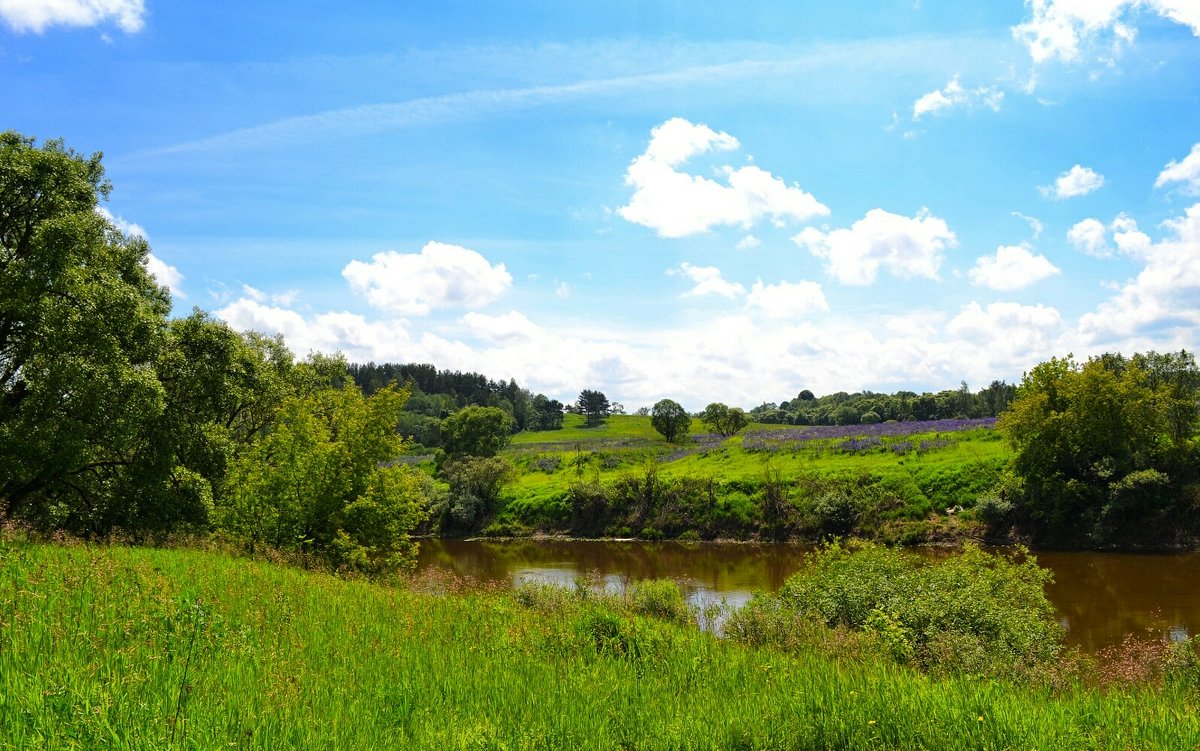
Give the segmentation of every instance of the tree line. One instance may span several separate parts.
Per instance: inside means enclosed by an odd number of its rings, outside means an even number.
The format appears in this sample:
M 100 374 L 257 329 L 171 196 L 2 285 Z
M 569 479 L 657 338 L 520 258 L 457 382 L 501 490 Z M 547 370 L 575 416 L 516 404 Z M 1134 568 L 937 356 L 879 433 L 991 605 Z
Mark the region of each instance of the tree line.
M 958 388 L 931 393 L 904 391 L 887 394 L 866 391 L 854 393 L 838 392 L 818 397 L 809 390 L 802 390 L 794 397 L 777 403 L 766 402 L 749 411 L 752 421 L 773 424 L 816 425 L 845 425 L 877 423 L 886 421 L 961 419 L 999 416 L 1015 398 L 1016 386 L 997 379 L 977 392 L 971 392 L 965 381 Z

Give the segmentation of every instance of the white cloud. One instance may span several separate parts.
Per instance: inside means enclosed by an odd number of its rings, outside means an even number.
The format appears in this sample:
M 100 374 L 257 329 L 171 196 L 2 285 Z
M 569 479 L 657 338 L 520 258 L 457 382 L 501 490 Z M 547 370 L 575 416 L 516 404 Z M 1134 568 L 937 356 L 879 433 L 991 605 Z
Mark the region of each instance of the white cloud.
M 243 296 L 258 303 L 269 303 L 276 306 L 289 307 L 293 305 L 299 296 L 299 290 L 294 289 L 288 290 L 282 293 L 268 293 L 246 284 L 242 284 L 241 287 Z
M 827 311 L 829 307 L 820 284 L 811 281 L 787 282 L 766 285 L 759 279 L 754 284 L 747 297 L 747 307 L 759 310 L 765 317 L 773 319 L 800 318 L 815 312 Z
M 535 338 L 541 334 L 541 329 L 520 312 L 512 311 L 506 314 L 494 316 L 473 312 L 469 312 L 462 317 L 462 321 L 476 338 L 492 341 L 530 340 Z
M 736 248 L 740 250 L 752 249 L 761 246 L 761 241 L 753 235 L 746 235 L 737 243 Z
M 971 302 L 946 324 L 945 332 L 966 347 L 985 348 L 992 345 L 998 350 L 984 358 L 995 363 L 1003 362 L 1002 358 L 1010 358 L 1014 362 L 1027 362 L 1044 358 L 1050 353 L 1054 353 L 1055 339 L 1062 325 L 1061 314 L 1054 308 L 1040 304 L 1031 306 L 1010 302 L 998 302 L 989 304 L 985 307 L 976 302 Z M 1003 366 L 995 366 L 994 372 L 1003 372 Z
M 723 167 L 718 171 L 725 183 L 679 170 L 689 159 L 706 153 L 737 150 L 740 145 L 734 136 L 679 118 L 673 118 L 654 128 L 646 151 L 631 162 L 624 181 L 635 189 L 629 204 L 618 209 L 618 213 L 627 221 L 653 229 L 660 237 L 677 238 L 704 232 L 718 226 L 736 226 L 748 228 L 767 218 L 778 225 L 789 220 L 800 221 L 829 213 L 829 209 L 797 185 L 787 185 L 783 180 L 756 166 Z
M 114 215 L 110 210 L 105 207 L 97 207 L 96 212 L 105 219 L 116 227 L 122 234 L 133 237 L 139 237 L 145 240 L 149 239 L 145 230 L 141 225 L 125 220 L 123 217 Z
M 1079 251 L 1096 258 L 1108 258 L 1112 256 L 1112 249 L 1106 240 L 1107 227 L 1099 221 L 1093 218 L 1087 218 L 1075 224 L 1068 230 L 1067 237 L 1068 241 Z
M 1200 142 L 1192 146 L 1191 152 L 1183 159 L 1178 161 L 1174 160 L 1168 163 L 1156 179 L 1155 187 L 1159 188 L 1172 183 L 1184 183 L 1184 191 L 1190 194 L 1200 194 Z
M 1026 45 L 1035 64 L 1055 59 L 1067 62 L 1079 59 L 1082 54 L 1098 43 L 1105 42 L 1103 56 L 1110 59 L 1135 40 L 1136 30 L 1132 22 L 1134 13 L 1144 8 L 1174 22 L 1188 27 L 1195 35 L 1200 36 L 1200 5 L 1193 0 L 1026 0 L 1032 14 L 1028 20 L 1012 29 L 1014 37 Z
M 572 293 L 572 286 L 567 282 L 563 281 L 558 283 L 555 289 L 555 295 L 560 298 L 565 299 L 570 297 Z
M 475 308 L 496 300 L 511 286 L 512 278 L 503 264 L 492 265 L 479 253 L 463 247 L 430 241 L 418 254 L 404 254 L 392 251 L 375 254 L 370 263 L 354 260 L 343 269 L 342 274 L 356 293 L 363 294 L 371 305 L 379 309 L 403 315 L 425 315 L 435 309 L 451 307 Z
M 187 297 L 182 288 L 182 283 L 185 278 L 178 268 L 165 262 L 151 253 L 147 255 L 146 262 L 147 269 L 160 285 L 166 286 L 174 296 L 181 298 Z
M 994 256 L 982 256 L 977 259 L 975 267 L 969 271 L 969 277 L 973 284 L 1001 291 L 1013 291 L 1022 289 L 1047 278 L 1061 273 L 1060 269 L 1056 267 L 1043 255 L 1034 255 L 1027 246 L 999 246 Z
M 16 32 L 32 32 L 40 34 L 47 28 L 56 25 L 80 27 L 89 27 L 112 21 L 126 33 L 135 33 L 143 29 L 145 9 L 143 0 L 0 0 L 0 17 Z
M 411 332 L 398 320 L 373 321 L 344 311 L 305 315 L 243 297 L 217 312 L 234 327 L 282 334 L 295 352 L 342 350 L 352 361 L 432 362 L 441 368 L 483 372 L 494 378 L 516 378 L 523 387 L 562 399 L 572 399 L 582 387 L 599 388 L 619 402 L 645 404 L 670 396 L 693 410 L 715 400 L 747 407 L 809 387 L 818 393 L 866 388 L 946 388 L 965 378 L 974 385 L 1000 377 L 1014 379 L 1038 362 L 1062 351 L 1055 335 L 1062 326 L 1054 308 L 1003 303 L 965 306 L 951 321 L 942 313 L 915 311 L 875 332 L 876 320 L 823 318 L 819 323 L 799 319 L 805 307 L 812 313 L 821 310 L 819 287 L 813 282 L 758 284 L 752 294 L 757 304 L 745 313 L 705 317 L 677 327 L 640 326 L 609 330 L 589 322 L 555 320 L 555 327 L 540 325 L 516 311 L 501 316 L 463 315 L 457 329 L 441 327 L 441 334 Z
M 972 108 L 983 106 L 998 112 L 1004 97 L 1004 92 L 994 87 L 984 86 L 968 90 L 961 85 L 958 74 L 949 81 L 945 87 L 925 94 L 914 102 L 912 113 L 912 120 L 919 120 L 926 115 L 940 115 L 955 107 Z
M 720 270 L 715 267 L 700 267 L 683 261 L 677 269 L 671 269 L 666 272 L 670 275 L 681 275 L 690 279 L 695 285 L 692 289 L 682 295 L 682 297 L 695 297 L 707 295 L 715 295 L 732 299 L 745 294 L 745 289 L 741 284 L 728 281 L 722 278 Z
M 1044 229 L 1043 223 L 1038 219 L 1034 217 L 1026 215 L 1017 211 L 1013 211 L 1012 216 L 1019 218 L 1027 222 L 1032 233 L 1032 239 L 1037 241 Z
M 1150 237 L 1140 230 L 1135 220 L 1124 214 L 1120 214 L 1107 226 L 1093 218 L 1083 219 L 1068 230 L 1067 239 L 1079 251 L 1096 258 L 1105 259 L 1113 257 L 1115 252 L 1134 258 L 1144 258 L 1152 245 Z M 1112 245 L 1107 238 L 1111 232 Z
M 1124 251 L 1143 262 L 1143 267 L 1136 277 L 1121 285 L 1116 295 L 1099 306 L 1095 312 L 1082 316 L 1078 333 L 1086 343 L 1105 346 L 1114 345 L 1126 350 L 1195 348 L 1197 344 L 1195 333 L 1200 326 L 1200 202 L 1187 209 L 1184 217 L 1163 223 L 1169 236 L 1155 243 L 1136 229 L 1136 222 L 1126 217 L 1119 217 L 1120 227 L 1114 236 L 1121 249 L 1120 234 L 1126 237 Z
M 818 257 L 828 260 L 828 273 L 844 284 L 866 285 L 874 282 L 880 268 L 887 268 L 893 275 L 905 278 L 918 277 L 937 279 L 944 249 L 956 245 L 956 237 L 944 220 L 933 216 L 924 209 L 912 218 L 877 209 L 873 209 L 849 228 L 830 231 L 807 228 L 792 238 L 796 243 Z
M 1052 185 L 1038 187 L 1043 196 L 1062 199 L 1086 195 L 1097 190 L 1104 185 L 1105 181 L 1104 177 L 1090 168 L 1076 164 L 1069 170 L 1061 174 Z

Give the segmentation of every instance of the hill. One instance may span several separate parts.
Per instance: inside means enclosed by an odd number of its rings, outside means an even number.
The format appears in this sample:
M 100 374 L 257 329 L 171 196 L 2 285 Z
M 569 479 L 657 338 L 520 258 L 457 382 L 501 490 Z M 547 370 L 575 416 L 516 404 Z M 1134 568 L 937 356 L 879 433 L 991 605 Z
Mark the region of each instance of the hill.
M 855 533 L 894 542 L 918 542 L 979 532 L 977 525 L 962 522 L 959 513 L 970 509 L 997 484 L 1010 452 L 993 428 L 993 419 L 891 422 L 850 426 L 797 426 L 754 423 L 738 435 L 724 437 L 706 432 L 698 420 L 687 437 L 671 445 L 652 429 L 649 416 L 613 415 L 597 426 L 588 427 L 581 415 L 566 415 L 563 430 L 520 433 L 503 453 L 518 469 L 516 478 L 501 496 L 501 504 L 477 524 L 474 531 L 497 535 L 520 535 L 535 531 L 593 536 L 780 538 Z

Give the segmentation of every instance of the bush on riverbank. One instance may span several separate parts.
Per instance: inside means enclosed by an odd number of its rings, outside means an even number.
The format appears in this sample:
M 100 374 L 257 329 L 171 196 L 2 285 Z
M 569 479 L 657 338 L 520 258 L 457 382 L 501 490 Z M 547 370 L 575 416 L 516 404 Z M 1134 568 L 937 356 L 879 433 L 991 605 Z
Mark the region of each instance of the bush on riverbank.
M 1010 555 L 990 554 L 973 547 L 935 563 L 901 551 L 861 542 L 832 543 L 816 552 L 805 568 L 787 580 L 776 598 L 761 597 L 731 617 L 727 632 L 740 641 L 794 648 L 807 642 L 832 643 L 832 630 L 850 632 L 855 643 L 883 654 L 902 665 L 910 665 L 935 674 L 1000 676 L 1040 671 L 1059 658 L 1063 634 L 1043 589 L 1052 576 L 1022 549 Z

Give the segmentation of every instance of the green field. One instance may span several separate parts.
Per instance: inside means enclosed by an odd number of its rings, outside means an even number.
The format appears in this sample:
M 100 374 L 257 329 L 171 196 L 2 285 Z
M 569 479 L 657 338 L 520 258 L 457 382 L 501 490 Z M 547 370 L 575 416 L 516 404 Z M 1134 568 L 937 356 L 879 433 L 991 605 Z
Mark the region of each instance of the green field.
M 563 431 L 521 432 L 504 452 L 518 468 L 518 479 L 504 492 L 505 503 L 480 530 L 487 534 L 520 534 L 537 531 L 616 536 L 639 535 L 644 528 L 651 537 L 673 537 L 691 531 L 704 538 L 763 536 L 765 487 L 769 474 L 786 497 L 788 519 L 784 531 L 788 537 L 813 537 L 828 532 L 852 533 L 899 542 L 919 542 L 943 535 L 955 536 L 978 527 L 963 523 L 959 510 L 969 511 L 979 497 L 996 485 L 1010 454 L 1007 445 L 992 428 L 924 433 L 881 440 L 878 446 L 862 451 L 843 450 L 844 438 L 804 441 L 763 442 L 763 436 L 796 434 L 797 426 L 753 424 L 740 435 L 724 438 L 709 433 L 695 420 L 689 437 L 671 445 L 652 429 L 649 417 L 617 415 L 594 427 L 586 427 L 581 415 L 567 415 Z M 613 489 L 618 496 L 635 481 L 645 484 L 651 474 L 655 483 L 685 488 L 680 503 L 689 509 L 683 517 L 658 524 L 654 497 L 645 499 L 649 506 L 622 516 L 620 508 L 605 517 L 599 525 L 579 520 L 579 496 L 599 488 Z M 832 495 L 850 497 L 852 524 L 832 524 L 822 518 L 820 505 Z M 637 499 L 615 498 L 609 505 L 637 506 Z M 706 498 L 695 497 L 701 487 Z M 873 428 L 862 426 L 864 436 Z
M 820 654 L 738 646 L 686 626 L 640 615 L 637 600 L 483 590 L 461 591 L 451 581 L 397 589 L 202 552 L 6 543 L 0 545 L 0 748 L 7 749 L 669 749 L 1180 749 L 1200 745 L 1196 687 L 1093 690 L 1074 685 L 1057 691 L 976 678 L 938 679 L 870 661 L 833 661 Z

